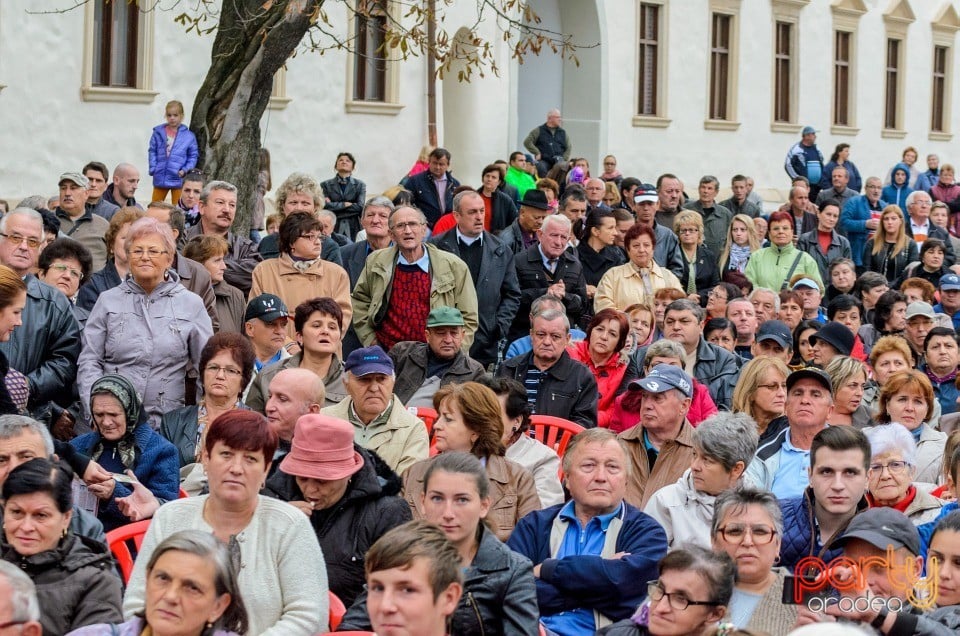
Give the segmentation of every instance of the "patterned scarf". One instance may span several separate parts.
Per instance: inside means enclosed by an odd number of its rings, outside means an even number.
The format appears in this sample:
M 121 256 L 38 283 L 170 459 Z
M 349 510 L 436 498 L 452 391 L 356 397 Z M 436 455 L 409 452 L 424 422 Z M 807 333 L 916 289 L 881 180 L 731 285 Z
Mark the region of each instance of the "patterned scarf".
M 142 401 L 132 384 L 123 376 L 116 374 L 108 374 L 97 380 L 91 388 L 91 402 L 94 395 L 110 395 L 117 399 L 123 408 L 126 422 L 126 430 L 123 436 L 116 444 L 117 451 L 124 466 L 132 470 L 137 460 L 138 450 L 135 445 L 134 434 L 136 427 L 145 421 L 142 411 Z M 104 440 L 100 437 L 91 454 L 91 459 L 98 460 L 105 450 Z
M 751 249 L 749 245 L 741 246 L 733 243 L 730 248 L 729 263 L 728 269 L 743 272 L 751 253 Z

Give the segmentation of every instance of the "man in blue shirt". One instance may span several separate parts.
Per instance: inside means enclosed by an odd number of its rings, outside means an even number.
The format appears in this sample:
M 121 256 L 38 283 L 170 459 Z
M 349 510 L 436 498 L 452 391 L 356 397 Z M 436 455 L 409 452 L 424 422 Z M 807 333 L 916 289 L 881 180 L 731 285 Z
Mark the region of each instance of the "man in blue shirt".
M 954 329 L 960 329 L 960 276 L 954 273 L 950 273 L 942 276 L 939 283 L 940 297 L 940 303 L 934 306 L 933 309 L 936 313 L 942 313 L 950 317 L 952 321 Z
M 809 483 L 810 450 L 814 436 L 827 426 L 827 422 L 833 411 L 832 383 L 829 375 L 820 369 L 810 367 L 795 371 L 786 379 L 787 395 L 785 411 L 789 426 L 759 448 L 756 456 L 747 469 L 746 479 L 758 487 L 770 490 L 780 499 L 802 496 Z
M 666 533 L 655 520 L 624 501 L 630 466 L 623 443 L 609 429 L 587 429 L 573 438 L 563 459 L 565 479 L 572 501 L 528 514 L 517 525 L 507 544 L 513 550 L 528 557 L 534 564 L 541 621 L 552 632 L 561 636 L 575 636 L 594 633 L 597 629 L 629 617 L 646 595 L 644 582 L 657 578 L 657 564 L 667 551 Z

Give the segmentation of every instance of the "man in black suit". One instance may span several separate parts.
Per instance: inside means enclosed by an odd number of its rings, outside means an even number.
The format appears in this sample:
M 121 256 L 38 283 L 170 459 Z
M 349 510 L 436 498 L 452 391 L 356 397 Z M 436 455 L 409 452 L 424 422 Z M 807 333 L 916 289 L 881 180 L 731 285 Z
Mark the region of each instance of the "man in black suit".
M 436 148 L 429 155 L 429 169 L 409 179 L 406 186 L 412 193 L 412 204 L 423 212 L 431 229 L 440 217 L 453 209 L 453 198 L 454 192 L 461 184 L 449 171 L 451 156 L 448 150 L 441 148 Z

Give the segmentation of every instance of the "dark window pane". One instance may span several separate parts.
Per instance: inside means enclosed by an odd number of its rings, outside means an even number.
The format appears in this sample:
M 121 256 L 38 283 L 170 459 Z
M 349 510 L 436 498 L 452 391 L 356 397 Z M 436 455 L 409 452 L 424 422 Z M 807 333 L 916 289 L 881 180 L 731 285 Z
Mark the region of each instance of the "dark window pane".
M 639 89 L 638 110 L 640 115 L 656 116 L 658 103 L 658 72 L 660 17 L 660 5 L 642 3 L 640 7 L 640 29 L 638 69 L 639 75 Z
M 137 84 L 138 32 L 139 22 L 139 9 L 136 3 L 127 3 L 122 0 L 115 0 L 111 2 L 104 0 L 94 0 L 93 56 L 92 79 L 93 85 L 102 86 L 135 88 Z
M 382 0 L 367 0 L 358 3 L 355 19 L 354 101 L 385 101 L 387 53 L 383 48 L 387 27 L 386 3 Z

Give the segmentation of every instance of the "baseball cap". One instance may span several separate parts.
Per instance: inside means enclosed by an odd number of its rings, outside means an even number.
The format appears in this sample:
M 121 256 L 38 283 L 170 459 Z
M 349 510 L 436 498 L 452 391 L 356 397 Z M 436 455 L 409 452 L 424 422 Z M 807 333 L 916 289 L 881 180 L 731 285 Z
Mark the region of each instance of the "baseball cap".
M 936 315 L 932 307 L 929 303 L 922 301 L 917 301 L 909 304 L 906 310 L 906 320 L 908 321 L 915 317 L 925 317 L 935 321 Z
M 431 310 L 427 318 L 426 327 L 428 328 L 450 326 L 466 326 L 461 312 L 456 308 L 445 306 L 441 306 Z
M 832 393 L 833 389 L 830 377 L 825 371 L 814 367 L 808 367 L 792 372 L 787 378 L 786 382 L 788 392 L 800 379 L 811 379 L 819 383 Z
M 960 276 L 952 273 L 944 275 L 940 278 L 939 286 L 941 290 L 960 290 Z
M 792 349 L 792 337 L 790 329 L 784 322 L 777 320 L 766 320 L 759 326 L 755 339 L 758 343 L 765 340 L 772 340 L 778 343 L 785 349 Z
M 812 126 L 806 125 L 802 130 L 802 135 L 813 134 L 820 132 L 817 130 Z
M 282 317 L 289 317 L 289 313 L 282 299 L 275 295 L 264 293 L 254 298 L 248 303 L 245 311 L 244 322 L 257 318 L 261 319 L 265 322 L 272 322 Z
M 65 181 L 69 181 L 83 188 L 89 188 L 89 180 L 83 174 L 76 172 L 66 172 L 61 175 L 58 181 L 58 185 L 63 183 Z
M 867 509 L 853 517 L 842 536 L 833 541 L 830 548 L 835 549 L 842 546 L 850 539 L 860 539 L 882 550 L 886 550 L 889 546 L 895 549 L 906 548 L 914 555 L 920 555 L 920 538 L 916 526 L 902 513 L 890 507 L 877 507 Z
M 664 364 L 659 364 L 652 368 L 645 377 L 631 381 L 627 388 L 634 390 L 642 390 L 652 393 L 662 393 L 671 389 L 679 389 L 686 397 L 692 397 L 693 390 L 691 378 L 682 370 L 672 365 Z
M 551 210 L 545 194 L 543 191 L 536 189 L 530 189 L 525 192 L 521 201 L 520 205 L 542 210 Z
M 795 290 L 799 287 L 805 287 L 820 290 L 820 285 L 814 280 L 811 278 L 805 277 L 798 280 L 792 285 L 791 289 Z
M 344 364 L 344 369 L 356 376 L 363 376 L 376 373 L 380 374 L 389 375 L 394 374 L 394 367 L 392 359 L 387 355 L 381 347 L 376 345 L 368 347 L 362 348 L 355 350 L 349 354 Z
M 636 189 L 634 193 L 634 203 L 652 202 L 656 203 L 658 199 L 657 191 L 655 186 L 650 184 L 641 184 Z
M 817 340 L 822 340 L 833 347 L 841 355 L 848 356 L 851 354 L 855 341 L 855 337 L 852 331 L 840 322 L 829 322 L 824 325 L 815 333 L 810 336 L 809 341 L 812 347 Z

